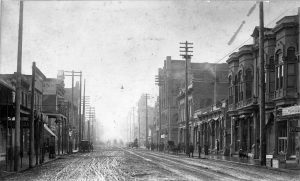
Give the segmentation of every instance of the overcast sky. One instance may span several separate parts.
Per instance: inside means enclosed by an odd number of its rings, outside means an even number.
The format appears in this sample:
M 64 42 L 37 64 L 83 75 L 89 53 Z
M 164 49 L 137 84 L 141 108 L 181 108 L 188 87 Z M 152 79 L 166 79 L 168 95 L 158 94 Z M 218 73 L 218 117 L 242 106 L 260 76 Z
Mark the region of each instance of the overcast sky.
M 148 1 L 24 1 L 23 60 L 22 73 L 30 74 L 32 61 L 36 61 L 37 65 L 47 77 L 56 77 L 58 70 L 69 70 L 82 71 L 87 83 L 87 95 L 92 96 L 92 103 L 96 108 L 96 116 L 103 124 L 105 128 L 104 139 L 115 138 L 126 138 L 125 126 L 128 113 L 137 102 L 142 93 L 149 93 L 156 97 L 159 91 L 154 82 L 159 67 L 163 67 L 163 61 L 166 56 L 171 56 L 175 59 L 179 59 L 179 43 L 186 40 L 194 43 L 194 51 L 193 62 L 217 62 L 224 63 L 227 58 L 222 58 L 247 40 L 246 45 L 253 42 L 249 39 L 254 27 L 258 25 L 258 4 L 250 16 L 246 16 L 255 1 L 231 1 L 223 2 L 191 0 L 179 1 Z M 1 50 L 0 73 L 13 73 L 16 69 L 19 2 L 10 0 L 2 0 L 1 13 Z M 272 28 L 281 17 L 289 15 L 296 15 L 300 2 L 294 1 L 264 2 L 265 18 L 265 25 Z M 227 44 L 243 21 L 245 23 L 231 45 Z M 70 83 L 68 79 L 65 86 L 70 87 Z M 124 89 L 120 90 L 123 84 Z M 150 103 L 154 103 L 154 98 Z

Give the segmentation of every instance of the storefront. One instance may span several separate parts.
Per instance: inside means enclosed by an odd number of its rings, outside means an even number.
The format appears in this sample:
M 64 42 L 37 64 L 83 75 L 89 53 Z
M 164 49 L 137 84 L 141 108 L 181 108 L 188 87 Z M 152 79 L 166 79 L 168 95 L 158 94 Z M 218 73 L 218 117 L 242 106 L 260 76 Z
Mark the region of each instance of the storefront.
M 279 157 L 283 158 L 285 160 L 287 168 L 289 165 L 300 165 L 299 163 L 300 139 L 300 105 L 295 105 L 297 106 L 292 106 L 284 108 L 282 108 L 282 114 L 277 121 L 278 130 L 277 139 L 277 149 Z

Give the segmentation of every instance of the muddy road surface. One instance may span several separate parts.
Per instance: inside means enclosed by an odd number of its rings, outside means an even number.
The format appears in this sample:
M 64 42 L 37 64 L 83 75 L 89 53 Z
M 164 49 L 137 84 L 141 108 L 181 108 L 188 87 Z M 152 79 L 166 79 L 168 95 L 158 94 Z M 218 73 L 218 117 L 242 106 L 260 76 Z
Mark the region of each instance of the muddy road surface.
M 109 181 L 118 180 L 203 180 L 267 180 L 273 181 L 280 180 L 300 180 L 300 173 L 293 171 L 288 171 L 272 170 L 264 168 L 237 164 L 228 162 L 213 160 L 192 158 L 188 158 L 183 155 L 173 155 L 159 152 L 155 152 L 141 149 L 133 149 L 114 147 L 102 147 L 90 153 L 80 153 L 63 156 L 55 160 L 37 167 L 15 174 L 2 178 L 5 180 L 16 180 L 21 181 L 26 180 L 42 181 L 47 180 L 52 181 L 85 180 L 105 180 Z

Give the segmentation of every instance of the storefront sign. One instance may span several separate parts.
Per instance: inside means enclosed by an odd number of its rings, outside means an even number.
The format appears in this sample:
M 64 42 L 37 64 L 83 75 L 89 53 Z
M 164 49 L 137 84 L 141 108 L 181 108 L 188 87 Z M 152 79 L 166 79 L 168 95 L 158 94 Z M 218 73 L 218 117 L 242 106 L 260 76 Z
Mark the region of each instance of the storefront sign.
M 296 105 L 296 106 L 287 107 L 282 109 L 282 116 L 290 115 L 299 114 L 300 114 L 300 105 Z
M 300 132 L 300 127 L 290 127 L 290 132 Z

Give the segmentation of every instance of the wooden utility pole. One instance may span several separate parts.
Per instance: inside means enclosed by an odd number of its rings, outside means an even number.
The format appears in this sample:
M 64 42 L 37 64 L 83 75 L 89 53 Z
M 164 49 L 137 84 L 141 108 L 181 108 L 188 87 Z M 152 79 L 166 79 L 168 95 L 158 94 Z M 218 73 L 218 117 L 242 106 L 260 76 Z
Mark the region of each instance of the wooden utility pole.
M 161 143 L 162 142 L 161 137 L 161 97 L 162 93 L 161 92 L 161 88 L 160 88 L 163 84 L 164 82 L 162 78 L 160 71 L 158 76 L 156 76 L 156 81 L 155 79 L 156 85 L 160 86 L 159 87 L 159 98 L 158 96 L 159 100 L 158 98 L 159 110 L 159 143 Z
M 260 66 L 260 96 L 261 94 L 260 103 L 260 161 L 261 165 L 266 165 L 266 142 L 265 123 L 265 75 L 264 70 L 265 72 L 264 63 L 264 18 L 263 5 L 263 1 L 260 1 L 259 8 L 259 19 L 260 23 L 259 34 L 259 48 Z
M 300 67 L 300 54 L 298 54 L 298 95 L 300 95 L 300 77 L 299 79 L 300 73 L 299 74 Z M 300 7 L 298 7 L 298 23 L 300 26 Z M 298 28 L 298 46 L 299 44 L 300 42 L 300 28 Z M 298 47 L 298 52 L 300 52 L 300 47 L 299 45 Z M 300 99 L 298 99 L 298 105 L 300 105 Z
M 31 106 L 30 123 L 30 137 L 29 141 L 30 145 L 29 158 L 29 167 L 32 168 L 33 166 L 33 162 L 34 144 L 34 107 L 35 83 L 35 76 L 36 64 L 37 63 L 33 62 L 32 69 L 32 78 L 31 95 Z
M 131 116 L 132 116 L 129 111 L 129 126 L 130 132 L 129 133 L 129 137 L 130 143 L 132 140 L 132 120 Z
M 14 158 L 14 169 L 15 171 L 19 171 L 20 167 L 20 112 L 21 92 L 21 80 L 22 60 L 22 43 L 23 23 L 23 1 L 21 0 L 20 3 L 19 18 L 19 22 L 18 41 L 18 45 L 17 64 L 17 69 L 16 80 L 17 78 L 16 85 L 16 102 L 15 121 L 15 139 Z
M 67 108 L 68 112 L 67 117 L 67 125 L 66 129 L 67 139 L 67 151 L 70 155 L 71 151 L 70 146 L 70 104 L 68 100 L 67 105 L 68 103 Z
M 190 61 L 192 55 L 189 54 L 193 52 L 190 49 L 194 48 L 189 45 L 193 45 L 193 43 L 190 43 L 186 41 L 187 42 L 181 43 L 179 44 L 185 46 L 181 47 L 180 48 L 184 49 L 179 51 L 184 53 L 185 54 L 180 54 L 185 60 L 185 110 L 186 128 L 186 140 L 185 138 L 186 145 L 185 143 L 186 149 L 186 154 L 190 153 L 189 152 L 189 122 L 188 99 L 188 61 Z
M 140 147 L 140 115 L 138 111 L 138 128 L 139 126 L 138 130 L 139 128 L 138 132 L 139 131 L 138 135 L 139 139 L 138 142 Z
M 145 135 L 146 143 L 146 147 L 148 147 L 148 107 L 147 103 L 148 95 L 146 92 L 145 96 L 145 100 L 146 112 L 146 137 Z
M 72 111 L 71 109 L 72 117 L 72 127 L 74 124 L 74 72 L 72 69 L 72 87 L 71 92 L 72 90 L 71 97 L 71 107 Z
M 82 87 L 82 73 L 80 70 L 80 89 L 79 93 L 80 91 L 79 96 L 79 123 L 78 127 L 80 128 L 78 128 L 79 132 L 78 142 L 79 146 L 82 139 L 82 121 L 81 106 L 82 106 L 81 103 L 82 99 L 81 101 Z M 80 150 L 80 147 L 79 148 Z
M 90 142 L 91 141 L 90 136 L 91 138 L 90 132 L 90 128 L 91 114 L 91 105 L 89 108 L 89 114 L 88 127 L 88 141 Z
M 82 123 L 82 138 L 84 138 L 85 126 L 85 103 L 86 105 L 85 96 L 85 91 L 86 83 L 86 79 L 84 79 L 84 83 L 83 98 L 83 108 Z
M 134 132 L 135 128 L 134 130 L 135 127 L 134 124 L 135 126 L 135 121 L 134 116 L 135 116 L 134 112 L 135 110 L 133 106 L 132 116 L 133 124 L 132 122 L 133 126 L 133 138 L 134 136 L 135 130 Z

